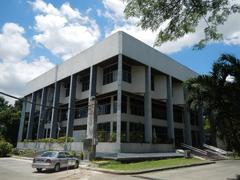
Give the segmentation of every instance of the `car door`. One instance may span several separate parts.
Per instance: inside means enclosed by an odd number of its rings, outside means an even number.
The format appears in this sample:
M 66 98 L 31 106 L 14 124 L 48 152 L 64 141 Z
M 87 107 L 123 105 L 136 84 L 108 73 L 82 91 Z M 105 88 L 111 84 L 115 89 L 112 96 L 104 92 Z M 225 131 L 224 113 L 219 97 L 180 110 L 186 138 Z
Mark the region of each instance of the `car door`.
M 74 166 L 75 162 L 73 157 L 67 152 L 65 152 L 65 154 L 67 161 L 67 165 L 70 166 Z
M 60 163 L 60 167 L 67 167 L 67 159 L 64 152 L 59 152 L 58 155 L 58 159 Z

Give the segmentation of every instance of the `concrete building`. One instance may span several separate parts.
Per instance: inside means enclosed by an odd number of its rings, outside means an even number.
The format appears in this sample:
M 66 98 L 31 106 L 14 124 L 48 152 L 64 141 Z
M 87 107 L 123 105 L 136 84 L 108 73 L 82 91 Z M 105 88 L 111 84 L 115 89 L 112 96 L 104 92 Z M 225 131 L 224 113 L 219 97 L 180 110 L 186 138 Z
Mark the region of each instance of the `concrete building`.
M 92 137 L 93 133 L 93 107 L 92 102 L 96 102 L 97 120 L 97 135 L 98 139 L 97 152 L 161 152 L 172 151 L 183 142 L 191 145 L 198 145 L 202 143 L 203 139 L 203 129 L 202 115 L 201 111 L 197 112 L 190 112 L 189 108 L 185 105 L 185 98 L 186 92 L 183 87 L 183 81 L 196 76 L 196 73 L 149 46 L 123 32 L 117 32 L 99 43 L 89 48 L 38 77 L 27 84 L 24 98 L 36 104 L 24 103 L 22 111 L 19 133 L 18 142 L 28 139 L 46 138 L 47 137 L 55 138 L 68 135 L 74 138 L 75 142 L 80 142 L 87 137 Z M 96 101 L 91 101 L 92 96 L 96 98 Z

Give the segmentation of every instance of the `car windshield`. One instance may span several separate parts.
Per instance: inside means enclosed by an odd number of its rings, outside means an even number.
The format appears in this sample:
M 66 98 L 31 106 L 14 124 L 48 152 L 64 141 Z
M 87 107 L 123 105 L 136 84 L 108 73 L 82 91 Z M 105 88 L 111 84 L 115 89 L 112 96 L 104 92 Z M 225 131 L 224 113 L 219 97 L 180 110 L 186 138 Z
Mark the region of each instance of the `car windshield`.
M 57 152 L 46 152 L 42 154 L 41 157 L 56 157 L 57 156 Z

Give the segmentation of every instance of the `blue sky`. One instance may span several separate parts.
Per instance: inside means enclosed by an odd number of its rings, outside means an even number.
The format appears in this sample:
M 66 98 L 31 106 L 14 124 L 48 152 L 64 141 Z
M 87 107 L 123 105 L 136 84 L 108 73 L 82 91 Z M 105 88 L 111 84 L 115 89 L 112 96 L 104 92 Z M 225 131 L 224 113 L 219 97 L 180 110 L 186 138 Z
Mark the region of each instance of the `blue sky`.
M 81 51 L 98 42 L 118 30 L 122 30 L 134 36 L 144 42 L 152 46 L 156 36 L 156 32 L 146 31 L 141 30 L 136 24 L 137 20 L 133 18 L 126 20 L 123 13 L 124 5 L 120 0 L 70 0 L 66 1 L 62 0 L 55 1 L 51 0 L 9 0 L 7 1 L 1 1 L 0 10 L 0 71 L 2 72 L 0 76 L 0 90 L 9 93 L 21 96 L 23 92 L 25 83 L 48 70 L 56 64 L 59 64 Z M 221 42 L 211 42 L 202 50 L 192 50 L 192 46 L 198 42 L 203 36 L 202 30 L 205 24 L 201 23 L 197 28 L 196 33 L 187 35 L 175 42 L 168 42 L 157 49 L 197 72 L 200 73 L 205 73 L 209 72 L 212 64 L 222 53 L 229 53 L 240 57 L 240 22 L 239 24 L 240 15 L 232 15 L 223 27 L 219 27 L 219 31 L 223 33 L 225 39 Z

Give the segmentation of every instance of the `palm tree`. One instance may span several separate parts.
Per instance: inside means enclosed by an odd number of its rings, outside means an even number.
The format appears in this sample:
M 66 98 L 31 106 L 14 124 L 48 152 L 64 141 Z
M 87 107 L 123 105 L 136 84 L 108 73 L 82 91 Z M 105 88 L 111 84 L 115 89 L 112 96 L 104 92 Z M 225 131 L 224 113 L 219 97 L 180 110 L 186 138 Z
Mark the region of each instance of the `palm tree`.
M 226 140 L 227 145 L 230 149 L 234 149 L 238 152 L 240 152 L 240 113 L 239 109 L 240 105 L 240 60 L 233 56 L 228 54 L 223 54 L 213 65 L 212 70 L 209 74 L 205 75 L 199 75 L 198 77 L 188 80 L 185 85 L 189 92 L 188 95 L 188 102 L 191 108 L 196 109 L 200 106 L 204 106 L 204 112 L 205 116 L 209 119 L 210 123 L 211 139 L 213 145 L 216 145 L 216 134 L 221 138 Z

